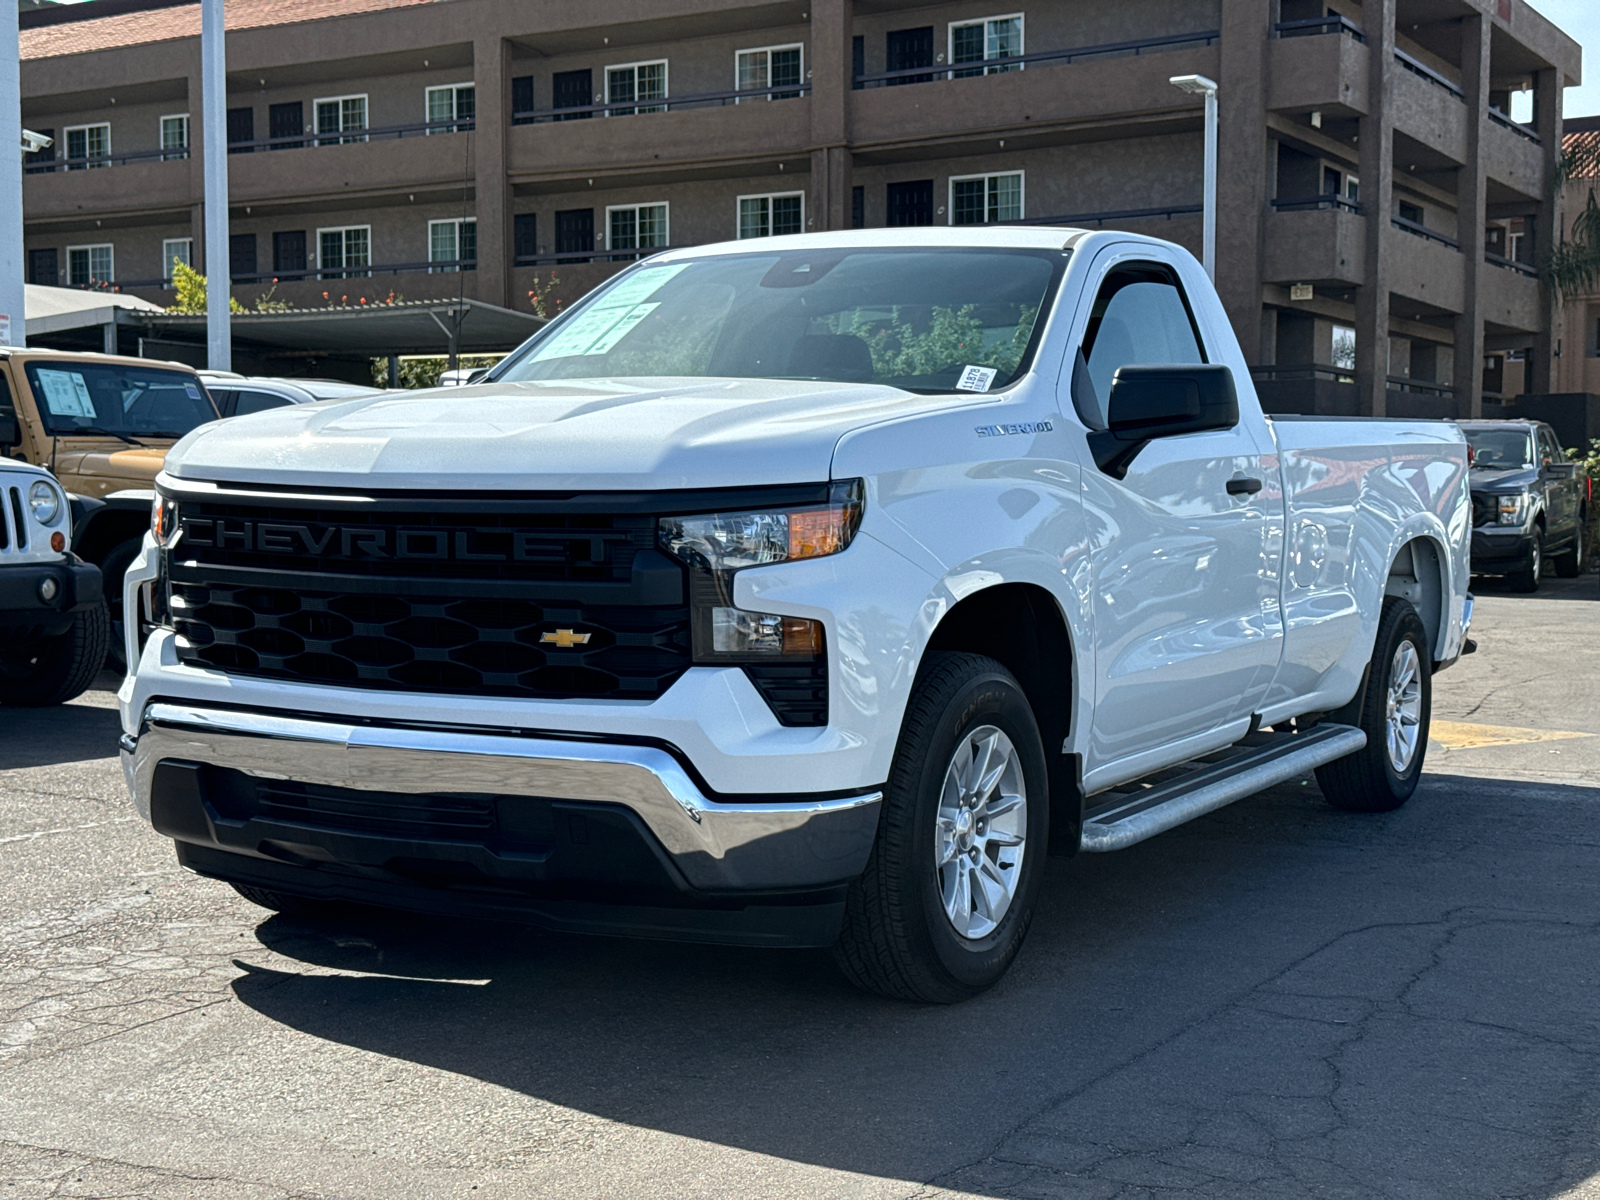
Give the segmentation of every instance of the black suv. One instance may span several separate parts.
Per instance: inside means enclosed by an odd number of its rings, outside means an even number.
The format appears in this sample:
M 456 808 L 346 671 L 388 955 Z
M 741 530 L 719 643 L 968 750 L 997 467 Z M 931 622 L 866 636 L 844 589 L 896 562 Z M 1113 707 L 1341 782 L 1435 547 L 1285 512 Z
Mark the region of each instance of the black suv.
M 1475 574 L 1506 575 L 1518 591 L 1535 592 L 1548 557 L 1561 577 L 1576 577 L 1587 567 L 1586 533 L 1590 495 L 1589 482 L 1562 450 L 1552 428 L 1541 422 L 1521 420 L 1482 420 L 1459 423 L 1475 454 L 1470 479 L 1474 528 L 1471 545 L 1471 569 Z

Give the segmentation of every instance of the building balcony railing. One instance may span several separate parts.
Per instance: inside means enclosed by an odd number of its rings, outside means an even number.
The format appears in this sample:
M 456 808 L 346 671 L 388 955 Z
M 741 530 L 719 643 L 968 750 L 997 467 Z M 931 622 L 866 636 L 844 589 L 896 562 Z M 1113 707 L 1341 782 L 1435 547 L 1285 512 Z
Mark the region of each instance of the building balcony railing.
M 1453 397 L 1457 394 L 1453 385 L 1415 379 L 1408 377 L 1390 375 L 1386 380 L 1386 391 L 1398 392 L 1439 397 Z
M 919 67 L 857 75 L 853 79 L 856 88 L 872 88 L 948 80 L 980 74 L 995 74 L 1024 68 L 1029 65 L 1068 64 L 1076 61 L 1110 57 L 1131 56 L 1189 46 L 1209 46 L 1220 40 L 1220 31 L 1203 31 L 1195 33 L 1044 51 L 986 59 L 962 64 Z
M 1280 22 L 1273 26 L 1273 34 L 1280 38 L 1300 37 L 1336 33 L 1350 37 L 1358 43 L 1365 43 L 1364 31 L 1345 16 L 1331 15 L 1324 18 L 1314 18 Z
M 1494 123 L 1509 130 L 1518 136 L 1537 145 L 1542 143 L 1537 133 L 1529 129 L 1524 125 L 1515 121 L 1508 115 L 1491 106 L 1488 110 L 1489 119 Z
M 1259 365 L 1249 367 L 1252 380 L 1262 382 L 1321 380 L 1349 384 L 1355 383 L 1354 368 L 1320 363 L 1301 364 Z
M 466 259 L 380 264 L 364 264 L 345 267 L 309 268 L 297 270 L 234 274 L 230 276 L 232 284 L 250 284 L 348 280 L 407 274 L 444 274 L 476 270 L 478 260 L 474 259 Z
M 1515 260 L 1490 252 L 1486 251 L 1484 256 L 1486 263 L 1516 273 L 1525 277 L 1538 279 L 1538 271 L 1530 264 Z
M 246 153 L 329 146 L 474 131 L 474 120 L 446 120 L 316 133 L 306 133 L 249 141 L 229 142 L 228 149 L 229 155 Z
M 1001 222 L 997 224 L 1028 226 L 1056 226 L 1079 227 L 1087 225 L 1102 225 L 1108 221 L 1115 222 L 1149 219 L 1163 219 L 1170 220 L 1176 217 L 1200 215 L 1204 207 L 1198 203 L 1139 209 L 1114 210 L 1022 219 L 1017 221 Z
M 648 247 L 640 248 L 607 250 L 601 249 L 514 256 L 513 267 L 561 266 L 595 262 L 610 263 L 629 263 L 655 256 L 680 247 Z
M 190 155 L 188 148 L 169 148 L 161 150 L 147 150 L 74 158 L 66 158 L 29 162 L 25 160 L 23 169 L 25 175 L 34 175 L 122 166 L 130 163 L 160 161 L 186 161 Z
M 1394 55 L 1397 62 L 1404 68 L 1431 84 L 1444 90 L 1465 104 L 1465 95 L 1461 87 L 1446 77 L 1404 51 L 1396 49 Z
M 1291 212 L 1334 209 L 1357 214 L 1361 212 L 1359 204 L 1333 193 L 1326 193 L 1313 196 L 1296 198 L 1276 198 L 1271 201 L 1272 209 L 1277 212 Z
M 512 125 L 521 125 L 592 118 L 596 116 L 629 116 L 796 98 L 810 94 L 812 85 L 809 81 L 797 83 L 706 93 L 555 108 L 512 111 Z
M 1447 247 L 1459 251 L 1461 246 L 1459 241 L 1436 231 L 1428 229 L 1424 225 L 1400 216 L 1393 216 L 1390 221 L 1393 226 L 1409 234 Z

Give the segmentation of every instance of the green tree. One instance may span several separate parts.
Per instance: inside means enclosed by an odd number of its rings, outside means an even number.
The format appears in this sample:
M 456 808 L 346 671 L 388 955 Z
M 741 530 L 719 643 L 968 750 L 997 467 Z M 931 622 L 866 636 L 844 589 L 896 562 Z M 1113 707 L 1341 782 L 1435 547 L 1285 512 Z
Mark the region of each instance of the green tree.
M 207 280 L 205 276 L 183 262 L 173 261 L 172 266 L 172 281 L 176 301 L 166 309 L 170 313 L 197 315 L 207 312 Z M 230 296 L 229 303 L 231 313 L 242 313 L 247 311 L 238 300 Z
M 1550 281 L 1556 289 L 1566 296 L 1600 291 L 1600 202 L 1597 198 L 1595 183 L 1600 180 L 1600 134 L 1589 133 L 1572 136 L 1557 163 L 1554 185 L 1559 192 L 1569 182 L 1584 180 L 1589 182 L 1588 194 L 1582 210 L 1573 219 L 1570 237 L 1564 237 L 1555 248 L 1549 266 Z

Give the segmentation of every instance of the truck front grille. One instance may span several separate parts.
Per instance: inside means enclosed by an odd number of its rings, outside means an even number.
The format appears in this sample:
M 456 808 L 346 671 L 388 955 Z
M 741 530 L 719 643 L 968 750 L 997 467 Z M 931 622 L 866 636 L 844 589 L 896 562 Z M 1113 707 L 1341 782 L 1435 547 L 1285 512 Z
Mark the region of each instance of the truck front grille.
M 1472 514 L 1473 528 L 1494 524 L 1497 518 L 1497 497 L 1486 493 L 1473 492 L 1471 496 Z
M 461 510 L 459 501 L 439 511 L 373 504 L 306 509 L 186 502 L 181 507 L 181 536 L 166 558 L 171 611 L 180 661 L 232 673 L 351 687 L 548 699 L 583 697 L 650 700 L 660 695 L 692 665 L 689 611 L 682 568 L 654 548 L 654 515 Z

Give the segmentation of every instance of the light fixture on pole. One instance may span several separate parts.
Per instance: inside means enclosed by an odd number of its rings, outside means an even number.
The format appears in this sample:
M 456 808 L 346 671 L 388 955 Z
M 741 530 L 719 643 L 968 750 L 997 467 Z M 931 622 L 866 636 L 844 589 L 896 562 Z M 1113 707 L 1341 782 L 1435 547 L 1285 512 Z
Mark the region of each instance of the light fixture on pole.
M 223 0 L 202 0 L 202 39 L 201 123 L 204 159 L 204 262 L 207 279 L 207 361 L 211 370 L 231 371 L 230 276 L 226 118 L 226 68 Z
M 1186 93 L 1202 95 L 1204 99 L 1204 183 L 1202 261 L 1209 278 L 1215 280 L 1217 183 L 1217 152 L 1218 130 L 1217 83 L 1202 75 L 1171 76 L 1169 83 Z

